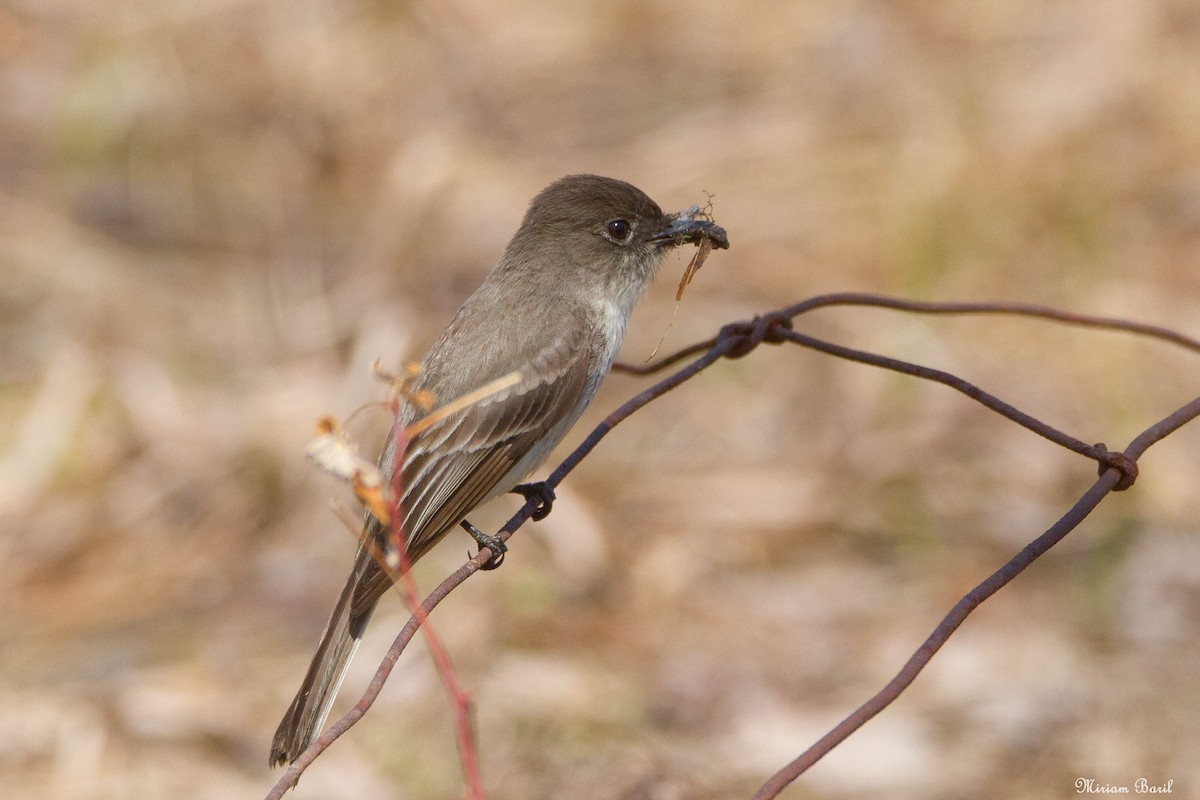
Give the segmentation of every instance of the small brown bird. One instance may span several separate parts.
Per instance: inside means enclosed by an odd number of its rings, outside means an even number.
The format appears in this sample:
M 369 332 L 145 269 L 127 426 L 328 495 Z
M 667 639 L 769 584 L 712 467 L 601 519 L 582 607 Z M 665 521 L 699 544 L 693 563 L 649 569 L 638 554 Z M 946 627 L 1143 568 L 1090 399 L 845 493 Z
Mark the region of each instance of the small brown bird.
M 447 403 L 516 370 L 522 376 L 517 384 L 444 418 L 411 438 L 402 457 L 402 523 L 411 562 L 415 562 L 478 505 L 512 490 L 543 461 L 588 406 L 620 347 L 631 311 L 670 248 L 706 238 L 717 248 L 728 248 L 726 232 L 691 209 L 667 215 L 642 191 L 623 181 L 591 175 L 571 175 L 554 182 L 533 199 L 521 225 L 490 275 L 466 302 L 424 358 L 413 390 L 430 392 L 436 403 Z M 269 758 L 272 765 L 295 761 L 321 729 L 374 606 L 392 583 L 367 546 L 360 546 L 350 575 L 334 609 L 300 689 L 276 731 Z M 373 517 L 367 516 L 365 539 L 386 551 L 389 532 Z M 405 428 L 427 412 L 411 401 L 402 405 L 395 425 Z M 390 436 L 379 461 L 386 477 L 394 460 L 395 440 Z

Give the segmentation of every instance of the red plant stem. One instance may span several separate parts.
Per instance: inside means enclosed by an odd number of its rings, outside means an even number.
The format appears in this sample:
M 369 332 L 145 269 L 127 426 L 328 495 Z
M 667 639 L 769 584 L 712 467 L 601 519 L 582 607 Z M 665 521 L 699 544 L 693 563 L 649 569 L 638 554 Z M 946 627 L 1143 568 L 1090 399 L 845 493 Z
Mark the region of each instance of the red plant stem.
M 411 573 L 412 564 L 408 554 L 406 536 L 403 529 L 400 502 L 402 495 L 402 463 L 409 439 L 398 425 L 394 428 L 395 448 L 391 474 L 390 523 L 389 527 L 394 551 L 399 555 L 399 575 L 404 599 L 425 639 L 439 676 L 454 708 L 457 746 L 469 797 L 473 800 L 485 800 L 486 796 L 480 776 L 472 722 L 471 700 L 468 693 L 462 689 L 450 658 L 432 624 L 427 624 L 428 616 L 422 606 L 416 582 Z

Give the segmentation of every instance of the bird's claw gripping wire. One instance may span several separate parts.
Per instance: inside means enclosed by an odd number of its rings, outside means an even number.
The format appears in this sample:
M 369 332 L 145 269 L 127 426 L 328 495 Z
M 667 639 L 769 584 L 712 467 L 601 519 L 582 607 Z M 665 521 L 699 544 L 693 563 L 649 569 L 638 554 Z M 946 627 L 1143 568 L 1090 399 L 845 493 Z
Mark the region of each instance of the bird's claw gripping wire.
M 473 538 L 479 546 L 481 551 L 486 548 L 491 551 L 492 556 L 478 568 L 481 570 L 486 571 L 497 569 L 503 562 L 508 549 L 506 543 L 498 536 L 487 535 L 482 532 L 467 520 L 463 520 L 460 524 Z
M 522 495 L 526 500 L 537 499 L 539 504 L 537 508 L 531 513 L 530 518 L 535 521 L 543 520 L 549 515 L 556 497 L 554 490 L 546 481 L 516 485 L 510 492 Z

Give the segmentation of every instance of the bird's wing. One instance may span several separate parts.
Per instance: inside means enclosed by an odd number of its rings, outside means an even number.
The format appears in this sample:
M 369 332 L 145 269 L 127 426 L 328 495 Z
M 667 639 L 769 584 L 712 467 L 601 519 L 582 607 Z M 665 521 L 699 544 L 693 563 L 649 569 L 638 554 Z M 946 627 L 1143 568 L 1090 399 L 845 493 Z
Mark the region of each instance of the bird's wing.
M 517 366 L 522 376 L 516 384 L 444 418 L 411 438 L 403 454 L 401 510 L 409 557 L 415 561 L 480 503 L 511 487 L 497 487 L 500 481 L 544 436 L 575 412 L 589 384 L 592 327 L 583 318 L 573 318 L 559 337 Z M 352 602 L 352 618 L 368 612 L 389 584 L 387 576 L 373 560 L 360 560 L 361 570 Z M 387 541 L 387 532 L 372 518 L 368 525 L 377 546 Z M 456 398 L 437 398 L 442 403 Z M 506 374 L 502 369 L 493 378 Z

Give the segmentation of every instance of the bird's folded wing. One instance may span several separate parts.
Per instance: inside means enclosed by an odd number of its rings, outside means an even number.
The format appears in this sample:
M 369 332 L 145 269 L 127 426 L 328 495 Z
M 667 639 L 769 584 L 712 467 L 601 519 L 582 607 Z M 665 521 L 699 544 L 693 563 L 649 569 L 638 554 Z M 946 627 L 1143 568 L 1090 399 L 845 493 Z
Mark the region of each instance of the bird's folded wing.
M 496 493 L 498 482 L 550 431 L 574 411 L 588 384 L 591 326 L 573 323 L 561 336 L 516 367 L 522 375 L 517 383 L 443 419 L 414 436 L 408 443 L 402 458 L 403 485 L 400 506 L 409 557 L 415 561 L 474 508 Z M 390 584 L 385 573 L 373 560 L 362 564 L 363 572 L 352 602 L 352 616 L 357 609 L 369 610 Z M 373 517 L 368 532 L 380 547 L 387 541 L 387 534 Z

